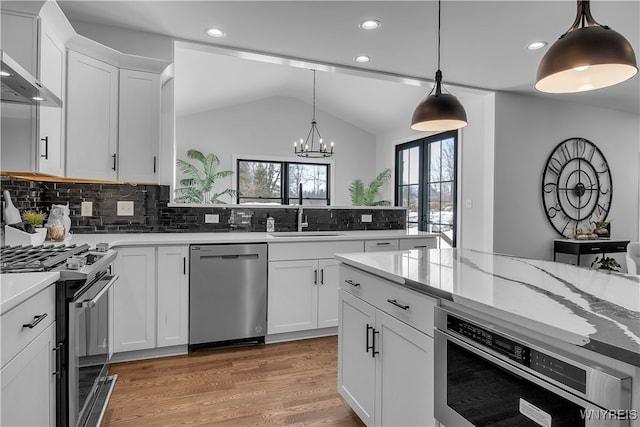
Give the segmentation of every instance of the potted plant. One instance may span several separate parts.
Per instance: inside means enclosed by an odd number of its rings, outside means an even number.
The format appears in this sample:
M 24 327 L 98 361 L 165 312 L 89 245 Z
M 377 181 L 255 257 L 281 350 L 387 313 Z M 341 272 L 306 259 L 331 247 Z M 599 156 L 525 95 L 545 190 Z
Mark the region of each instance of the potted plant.
M 46 219 L 46 214 L 40 211 L 27 210 L 23 213 L 22 218 L 24 222 L 31 225 L 35 228 L 42 227 L 45 219 Z
M 609 257 L 603 257 L 601 258 L 595 258 L 591 265 L 592 268 L 596 268 L 600 270 L 619 272 L 621 267 L 619 263 L 613 258 Z
M 612 220 L 610 220 L 600 217 L 598 217 L 594 224 L 594 233 L 598 235 L 598 237 L 605 238 L 610 237 L 610 225 Z
M 187 150 L 187 157 L 200 163 L 199 165 L 180 159 L 176 162 L 179 168 L 188 178 L 181 179 L 180 183 L 183 187 L 176 189 L 176 201 L 187 203 L 202 203 L 223 204 L 227 203 L 219 199 L 224 195 L 235 196 L 237 192 L 235 190 L 228 188 L 219 193 L 212 193 L 213 186 L 218 179 L 231 175 L 234 171 L 226 170 L 222 171 L 218 170 L 220 160 L 215 154 L 211 153 L 205 155 L 199 151 L 194 149 Z
M 357 206 L 388 206 L 392 204 L 386 200 L 375 201 L 379 189 L 388 181 L 391 176 L 391 170 L 387 168 L 380 172 L 377 176 L 369 185 L 365 190 L 363 182 L 359 179 L 353 181 L 349 188 L 349 192 L 351 197 L 352 205 Z

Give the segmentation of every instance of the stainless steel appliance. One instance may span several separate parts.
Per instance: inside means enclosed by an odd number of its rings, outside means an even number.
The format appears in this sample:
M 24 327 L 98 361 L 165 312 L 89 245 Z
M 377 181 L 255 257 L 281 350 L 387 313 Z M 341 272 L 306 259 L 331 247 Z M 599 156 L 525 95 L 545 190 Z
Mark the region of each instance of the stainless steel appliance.
M 109 301 L 107 292 L 119 277 L 110 273 L 110 266 L 117 254 L 112 250 L 106 250 L 106 245 L 100 245 L 100 251 L 91 249 L 88 245 L 49 246 L 4 246 L 0 252 L 0 273 L 17 273 L 35 271 L 60 271 L 60 278 L 56 285 L 56 348 L 52 349 L 56 356 L 56 420 L 58 426 L 98 426 L 104 412 L 117 377 L 109 375 L 110 346 L 109 325 Z
M 490 319 L 447 308 L 436 308 L 435 321 L 435 417 L 445 426 L 601 426 L 627 426 L 636 415 L 631 408 L 631 377 L 591 362 L 577 351 L 573 353 L 526 336 Z
M 203 347 L 226 345 L 254 341 L 262 344 L 266 333 L 267 265 L 267 244 L 221 244 L 219 245 L 194 245 L 190 246 L 189 346 L 190 352 Z

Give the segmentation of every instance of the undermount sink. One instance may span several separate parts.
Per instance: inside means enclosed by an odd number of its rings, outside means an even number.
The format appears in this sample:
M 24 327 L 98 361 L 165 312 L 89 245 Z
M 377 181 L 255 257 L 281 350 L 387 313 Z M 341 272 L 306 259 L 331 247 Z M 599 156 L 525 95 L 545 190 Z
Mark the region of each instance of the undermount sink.
M 274 237 L 285 237 L 289 238 L 294 237 L 298 237 L 302 238 L 307 237 L 322 237 L 341 236 L 341 233 L 321 232 L 276 232 L 272 233 L 269 233 L 269 236 Z

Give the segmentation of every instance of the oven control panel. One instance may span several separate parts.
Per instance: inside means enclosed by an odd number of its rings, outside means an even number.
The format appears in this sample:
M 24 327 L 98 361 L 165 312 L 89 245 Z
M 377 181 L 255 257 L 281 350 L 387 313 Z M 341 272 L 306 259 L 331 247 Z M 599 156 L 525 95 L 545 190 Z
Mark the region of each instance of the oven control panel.
M 586 371 L 569 363 L 515 341 L 496 332 L 482 327 L 448 313 L 447 318 L 447 329 L 454 333 L 493 351 L 505 356 L 519 364 L 583 393 L 586 391 Z

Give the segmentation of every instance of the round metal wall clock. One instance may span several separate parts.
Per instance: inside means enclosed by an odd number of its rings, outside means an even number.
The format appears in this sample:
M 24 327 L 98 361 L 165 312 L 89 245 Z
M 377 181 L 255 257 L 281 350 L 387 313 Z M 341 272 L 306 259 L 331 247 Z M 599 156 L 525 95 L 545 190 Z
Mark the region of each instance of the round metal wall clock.
M 608 164 L 602 152 L 591 142 L 583 138 L 570 138 L 557 145 L 548 158 L 542 174 L 542 197 L 544 209 L 548 220 L 557 232 L 565 237 L 574 237 L 578 228 L 584 232 L 589 228 L 594 229 L 596 221 L 602 221 L 606 219 L 610 209 L 612 198 L 612 179 Z

